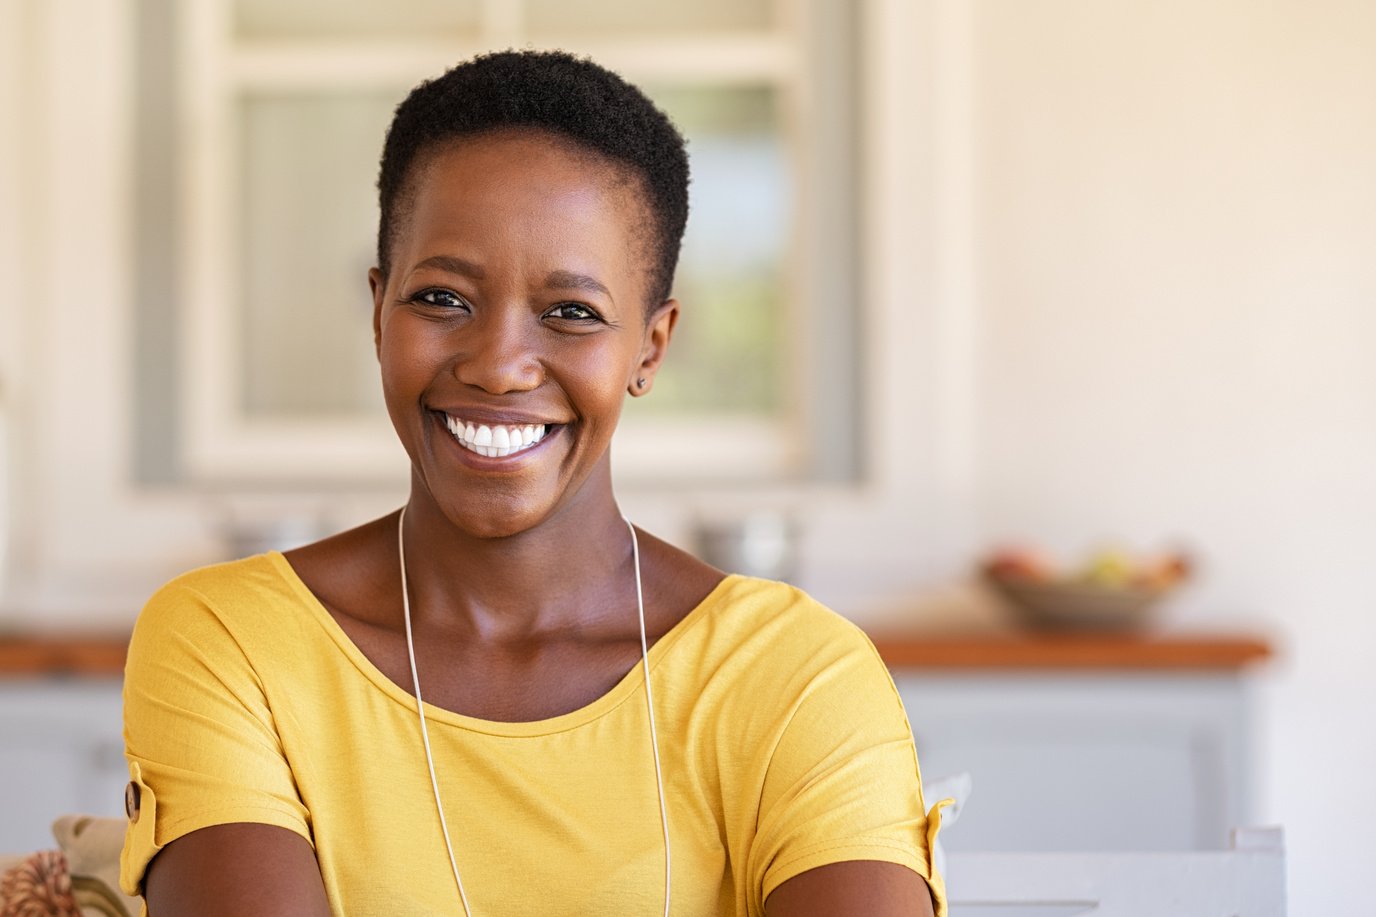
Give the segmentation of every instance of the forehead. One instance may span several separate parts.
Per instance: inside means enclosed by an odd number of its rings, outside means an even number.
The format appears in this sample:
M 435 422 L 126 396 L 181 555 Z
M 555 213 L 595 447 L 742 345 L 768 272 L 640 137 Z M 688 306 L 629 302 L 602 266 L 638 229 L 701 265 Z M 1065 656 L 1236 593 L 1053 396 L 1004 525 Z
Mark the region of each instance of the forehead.
M 546 160 L 564 162 L 585 174 L 589 181 L 602 180 L 631 183 L 631 169 L 569 137 L 538 128 L 506 127 L 441 139 L 421 149 L 411 169 L 412 173 L 422 173 L 435 162 L 455 154 L 470 153 L 476 156 L 488 155 L 525 164 Z
M 561 241 L 567 248 L 612 243 L 640 270 L 649 271 L 653 222 L 642 180 L 630 168 L 563 137 L 536 130 L 506 129 L 444 141 L 422 152 L 411 167 L 396 213 L 393 256 L 402 256 L 435 234 L 481 234 L 492 239 L 514 236 L 532 241 Z

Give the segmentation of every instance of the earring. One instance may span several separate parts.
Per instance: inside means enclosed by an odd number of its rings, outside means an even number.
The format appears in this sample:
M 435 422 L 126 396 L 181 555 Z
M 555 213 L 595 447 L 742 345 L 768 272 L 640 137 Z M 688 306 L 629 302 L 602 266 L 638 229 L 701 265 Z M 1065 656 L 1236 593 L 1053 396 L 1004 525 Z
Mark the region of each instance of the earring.
M 645 378 L 641 377 L 637 379 L 636 385 L 638 389 L 643 389 L 646 384 Z

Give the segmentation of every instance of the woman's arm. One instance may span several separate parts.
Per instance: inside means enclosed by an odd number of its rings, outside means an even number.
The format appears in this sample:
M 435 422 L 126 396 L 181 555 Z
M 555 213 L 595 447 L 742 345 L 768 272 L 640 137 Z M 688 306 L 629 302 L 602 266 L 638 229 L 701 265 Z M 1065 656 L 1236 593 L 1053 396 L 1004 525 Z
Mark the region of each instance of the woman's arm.
M 146 875 L 145 890 L 150 917 L 215 917 L 250 914 L 260 917 L 329 917 L 330 911 L 321 875 L 310 842 L 295 832 L 272 825 L 240 823 L 214 826 L 194 831 L 168 844 L 151 862 Z
M 153 914 L 328 914 L 320 871 L 309 839 L 310 819 L 285 753 L 259 665 L 249 660 L 245 647 L 281 637 L 269 626 L 247 618 L 239 602 L 264 617 L 271 597 L 254 594 L 244 567 L 224 567 L 191 574 L 157 591 L 135 625 L 125 672 L 125 740 L 130 769 L 129 825 L 121 858 L 121 886 L 127 894 L 144 894 Z
M 862 913 L 868 917 L 933 917 L 933 905 L 927 885 L 917 873 L 897 864 L 875 861 L 851 861 L 831 864 L 806 871 L 780 884 L 766 899 L 766 917 L 843 917 Z
M 759 743 L 769 754 L 748 861 L 752 885 L 764 893 L 763 911 L 771 917 L 862 914 L 942 916 L 946 911 L 941 879 L 932 869 L 931 854 L 941 817 L 924 804 L 912 735 L 897 692 L 882 660 L 862 633 L 834 614 L 808 614 L 804 609 L 788 617 L 791 633 L 806 631 L 816 646 L 806 664 L 758 671 L 788 687 L 775 693 L 786 699 L 776 741 Z M 782 645 L 794 661 L 798 651 L 783 638 L 762 628 L 764 637 Z M 765 685 L 753 685 L 742 696 L 765 697 Z

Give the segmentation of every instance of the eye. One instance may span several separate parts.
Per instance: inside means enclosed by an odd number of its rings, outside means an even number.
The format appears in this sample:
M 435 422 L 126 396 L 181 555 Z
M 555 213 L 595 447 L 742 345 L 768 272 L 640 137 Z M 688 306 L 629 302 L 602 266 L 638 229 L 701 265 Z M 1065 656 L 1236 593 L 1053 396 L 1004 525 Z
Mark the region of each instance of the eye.
M 558 304 L 546 313 L 547 317 L 568 321 L 584 323 L 601 322 L 601 317 L 589 307 L 575 302 L 567 302 Z
M 469 304 L 460 296 L 452 291 L 441 288 L 430 288 L 421 291 L 412 296 L 409 301 L 442 309 L 468 308 Z

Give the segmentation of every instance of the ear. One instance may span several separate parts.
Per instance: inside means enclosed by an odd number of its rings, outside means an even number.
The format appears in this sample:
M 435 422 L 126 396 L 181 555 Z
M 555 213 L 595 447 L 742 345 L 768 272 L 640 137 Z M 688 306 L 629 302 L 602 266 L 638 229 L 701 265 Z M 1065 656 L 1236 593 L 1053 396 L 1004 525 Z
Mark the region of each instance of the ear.
M 628 383 L 628 393 L 635 397 L 646 395 L 652 389 L 655 376 L 667 352 L 680 312 L 680 304 L 674 299 L 668 299 L 651 314 L 647 321 L 641 348 L 640 358 Z
M 375 267 L 368 271 L 368 278 L 373 300 L 373 324 L 375 351 L 380 360 L 382 308 L 386 285 L 386 281 L 379 268 Z

